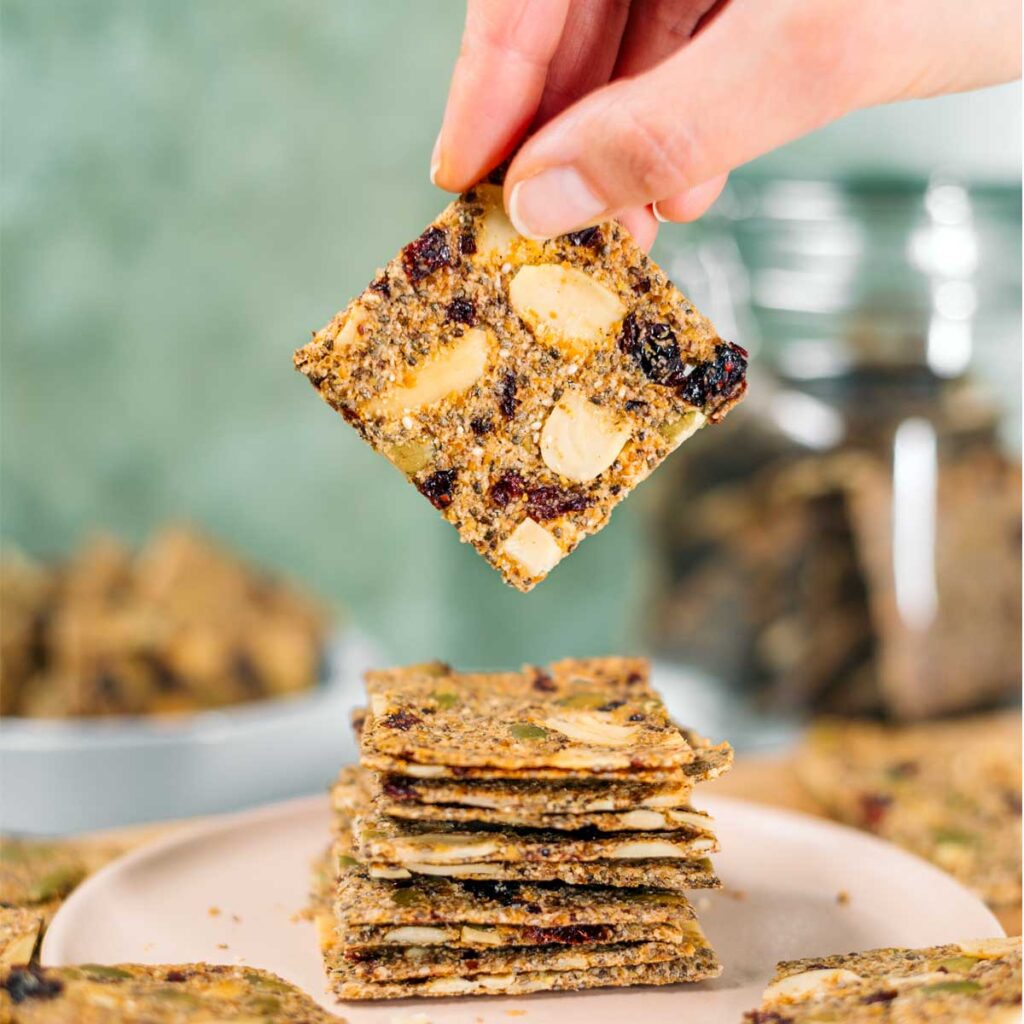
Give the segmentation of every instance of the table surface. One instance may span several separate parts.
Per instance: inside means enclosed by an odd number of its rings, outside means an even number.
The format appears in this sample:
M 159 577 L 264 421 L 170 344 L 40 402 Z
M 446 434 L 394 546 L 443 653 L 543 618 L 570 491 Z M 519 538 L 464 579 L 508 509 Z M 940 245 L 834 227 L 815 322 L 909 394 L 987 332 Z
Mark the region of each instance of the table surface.
M 783 756 L 738 757 L 731 771 L 713 783 L 715 794 L 734 797 L 823 817 L 827 816 L 822 807 L 813 800 L 799 783 L 794 772 L 791 758 Z M 168 823 L 159 823 L 97 833 L 90 837 L 105 843 L 123 844 L 127 848 L 134 847 L 175 830 L 193 824 L 195 819 Z M 1008 935 L 1020 935 L 1022 922 L 1021 906 L 993 910 Z

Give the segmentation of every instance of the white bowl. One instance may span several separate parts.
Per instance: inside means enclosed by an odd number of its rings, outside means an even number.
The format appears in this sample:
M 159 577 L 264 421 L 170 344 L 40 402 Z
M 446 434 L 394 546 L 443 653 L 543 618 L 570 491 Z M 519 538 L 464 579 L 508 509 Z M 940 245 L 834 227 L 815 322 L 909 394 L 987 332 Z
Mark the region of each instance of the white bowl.
M 58 834 L 237 809 L 326 788 L 343 762 L 355 759 L 355 747 L 348 711 L 362 700 L 361 672 L 380 660 L 369 641 L 349 629 L 333 644 L 328 659 L 328 679 L 318 688 L 300 696 L 255 702 L 187 715 L 157 718 L 130 716 L 95 719 L 49 720 L 5 717 L 0 724 L 0 831 L 42 834 Z

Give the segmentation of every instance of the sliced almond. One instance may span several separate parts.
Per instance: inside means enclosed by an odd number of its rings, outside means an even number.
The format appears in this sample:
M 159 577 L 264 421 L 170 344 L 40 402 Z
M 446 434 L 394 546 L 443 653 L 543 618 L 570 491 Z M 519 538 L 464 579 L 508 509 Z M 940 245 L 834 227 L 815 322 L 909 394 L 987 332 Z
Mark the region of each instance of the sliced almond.
M 334 915 L 325 911 L 316 914 L 314 918 L 314 925 L 319 948 L 325 953 L 335 947 L 337 943 L 336 923 Z M 23 961 L 12 961 L 11 963 L 19 963 Z
M 968 955 L 985 959 L 1002 957 L 1016 950 L 1021 940 L 1012 938 L 985 938 L 983 939 L 964 940 L 956 943 L 963 952 Z
M 531 518 L 525 518 L 506 539 L 502 551 L 519 564 L 525 572 L 531 576 L 542 576 L 549 572 L 561 559 L 564 553 L 555 538 L 543 527 Z
M 592 745 L 615 747 L 628 745 L 632 742 L 638 731 L 638 726 L 620 725 L 611 721 L 601 713 L 584 711 L 545 719 L 545 726 L 577 741 Z
M 502 874 L 504 870 L 504 864 L 492 862 L 457 864 L 436 864 L 424 862 L 407 862 L 408 868 L 417 874 L 450 877 L 472 877 L 477 878 L 490 877 Z
M 637 809 L 622 815 L 621 822 L 624 828 L 629 829 L 650 831 L 663 828 L 666 823 L 664 814 L 651 810 Z
M 501 937 L 495 928 L 484 928 L 465 925 L 461 929 L 461 943 L 468 945 L 491 945 L 496 946 L 501 945 Z
M 371 711 L 374 717 L 383 717 L 388 707 L 387 697 L 384 694 L 374 693 L 370 699 Z
M 403 772 L 411 777 L 418 778 L 433 778 L 442 777 L 446 774 L 447 770 L 444 765 L 434 765 L 408 764 L 403 768 Z
M 543 460 L 550 469 L 571 481 L 583 483 L 593 480 L 613 464 L 631 435 L 631 427 L 602 406 L 596 405 L 578 390 L 567 391 L 548 416 L 541 433 L 540 448 Z
M 434 944 L 451 941 L 454 936 L 453 931 L 448 929 L 422 926 L 405 926 L 393 928 L 384 934 L 384 942 L 405 945 L 417 945 Z
M 334 350 L 339 351 L 347 348 L 360 338 L 362 334 L 362 329 L 369 319 L 369 313 L 362 305 L 354 304 L 350 309 L 344 325 L 334 341 Z
M 381 879 L 406 879 L 411 877 L 411 872 L 404 868 L 395 868 L 371 865 L 369 869 L 370 878 Z
M 476 239 L 476 257 L 486 259 L 503 256 L 507 253 L 513 242 L 521 237 L 509 220 L 504 210 L 502 188 L 494 185 L 487 184 L 478 186 L 474 189 L 486 208 L 477 228 Z
M 763 997 L 765 1002 L 794 1001 L 825 993 L 834 988 L 856 983 L 862 980 L 861 976 L 845 968 L 811 970 L 788 976 L 771 984 L 764 990 Z
M 468 390 L 483 374 L 488 357 L 489 341 L 487 332 L 480 328 L 469 328 L 461 337 L 452 340 L 421 365 L 415 368 L 405 382 L 368 403 L 367 412 L 371 415 L 384 415 L 397 416 L 422 409 L 450 396 Z
M 462 836 L 451 835 L 444 833 L 430 833 L 412 837 L 407 837 L 395 843 L 397 859 L 404 862 L 408 860 L 421 859 L 429 863 L 454 863 L 468 861 L 484 860 L 498 852 L 498 844 L 483 837 L 469 840 Z
M 703 848 L 698 840 L 687 844 L 685 849 L 667 840 L 645 840 L 619 844 L 611 849 L 610 856 L 616 858 L 629 860 L 638 859 L 663 858 L 684 858 L 695 850 Z
M 540 340 L 553 343 L 569 356 L 582 356 L 603 342 L 617 323 L 625 316 L 626 308 L 616 294 L 579 270 L 557 264 L 524 265 L 509 285 L 509 300 L 515 311 L 531 328 Z

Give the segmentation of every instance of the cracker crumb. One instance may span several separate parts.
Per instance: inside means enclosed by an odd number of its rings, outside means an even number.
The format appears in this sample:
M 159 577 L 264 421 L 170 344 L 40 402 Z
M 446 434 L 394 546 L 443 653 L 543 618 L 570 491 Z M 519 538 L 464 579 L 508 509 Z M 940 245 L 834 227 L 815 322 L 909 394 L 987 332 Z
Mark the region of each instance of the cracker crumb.
M 722 894 L 738 902 L 744 902 L 747 898 L 747 893 L 743 890 L 724 888 L 723 887 Z
M 837 904 L 844 906 L 848 905 L 850 902 L 850 895 L 848 891 L 844 890 L 840 890 L 837 894 L 836 899 Z
M 211 917 L 216 917 L 220 915 L 221 911 L 219 907 L 215 906 L 210 906 L 208 909 L 208 915 Z
M 227 949 L 229 948 L 228 944 L 224 943 L 218 943 L 217 946 L 218 949 Z

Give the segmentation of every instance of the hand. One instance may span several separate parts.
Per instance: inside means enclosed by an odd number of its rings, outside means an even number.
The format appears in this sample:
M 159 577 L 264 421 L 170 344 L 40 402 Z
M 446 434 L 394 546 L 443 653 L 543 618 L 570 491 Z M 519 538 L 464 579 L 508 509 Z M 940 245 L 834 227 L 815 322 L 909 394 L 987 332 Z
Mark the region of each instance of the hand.
M 698 217 L 717 199 L 730 169 L 856 109 L 887 102 L 965 90 L 1009 80 L 1020 74 L 1021 7 L 1017 0 L 697 0 L 468 0 L 465 31 L 430 172 L 435 184 L 453 191 L 466 189 L 521 145 L 506 176 L 505 201 L 511 219 L 522 234 L 545 239 L 614 216 L 622 220 L 642 245 L 651 246 L 659 220 L 686 221 Z

